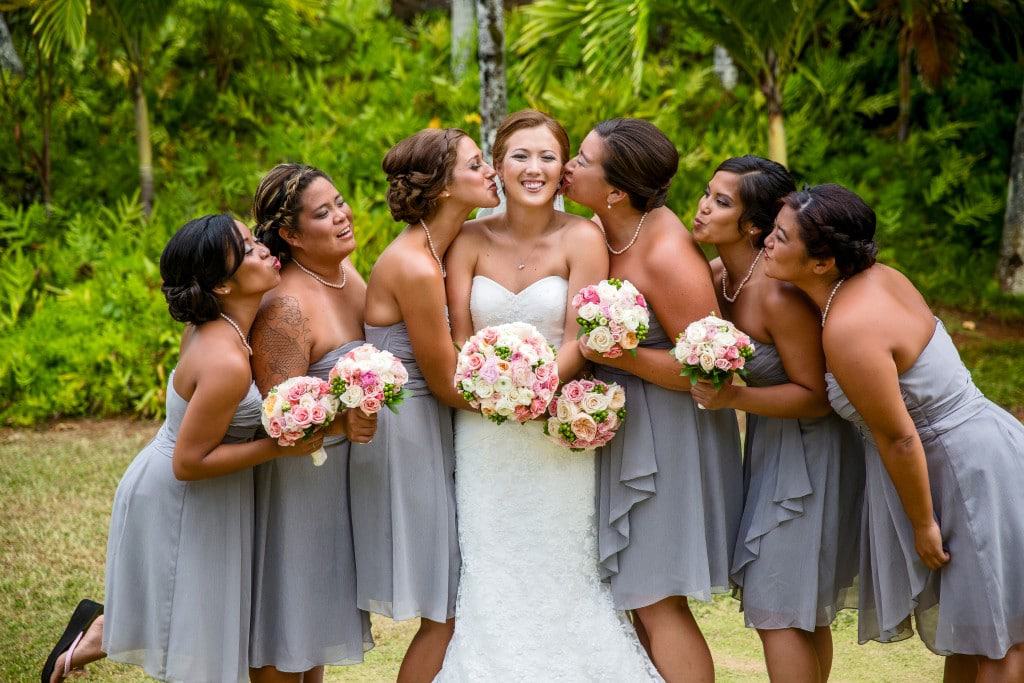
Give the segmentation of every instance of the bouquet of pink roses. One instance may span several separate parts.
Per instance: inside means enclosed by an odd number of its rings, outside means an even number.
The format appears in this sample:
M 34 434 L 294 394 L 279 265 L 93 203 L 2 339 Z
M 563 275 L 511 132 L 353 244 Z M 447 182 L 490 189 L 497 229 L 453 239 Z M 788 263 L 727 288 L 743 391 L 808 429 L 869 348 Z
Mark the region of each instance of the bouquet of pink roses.
M 409 378 L 408 373 L 402 362 L 389 352 L 380 350 L 367 343 L 348 352 L 339 359 L 329 373 L 330 390 L 346 408 L 359 408 L 366 414 L 376 413 L 384 406 L 397 413 L 396 406 L 406 397 L 403 387 Z
M 270 390 L 262 405 L 262 424 L 268 435 L 276 439 L 281 446 L 292 446 L 301 438 L 310 436 L 320 428 L 332 422 L 338 410 L 338 399 L 332 394 L 329 383 L 316 377 L 301 376 L 288 379 Z M 326 452 L 322 447 L 311 454 L 314 465 L 319 466 L 326 460 Z
M 587 346 L 608 358 L 620 357 L 624 349 L 636 356 L 635 349 L 646 336 L 649 328 L 649 311 L 645 299 L 630 281 L 613 278 L 583 288 L 572 298 L 572 304 L 577 310 L 577 321 L 580 326 L 580 335 L 588 334 Z
M 626 416 L 625 401 L 625 392 L 619 385 L 594 379 L 583 379 L 569 382 L 562 386 L 559 394 L 549 407 L 550 416 L 544 426 L 544 431 L 553 441 L 574 451 L 581 451 L 600 447 L 611 441 Z
M 540 332 L 532 325 L 519 322 L 483 328 L 472 336 L 460 350 L 454 379 L 456 388 L 469 403 L 494 422 L 501 424 L 511 417 L 522 424 L 544 413 L 558 385 L 558 374 L 554 351 Z
M 744 368 L 746 360 L 752 356 L 755 348 L 749 336 L 740 331 L 730 322 L 712 315 L 688 324 L 685 331 L 678 336 L 674 348 L 669 351 L 682 366 L 681 375 L 689 377 L 692 383 L 699 380 L 710 381 L 718 390 L 733 373 L 743 377 L 747 374 Z

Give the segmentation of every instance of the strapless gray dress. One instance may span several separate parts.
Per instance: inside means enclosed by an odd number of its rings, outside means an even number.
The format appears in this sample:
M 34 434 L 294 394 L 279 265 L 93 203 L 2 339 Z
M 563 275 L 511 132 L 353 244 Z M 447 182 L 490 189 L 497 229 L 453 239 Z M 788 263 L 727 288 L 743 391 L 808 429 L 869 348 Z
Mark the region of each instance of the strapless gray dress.
M 349 442 L 343 437 L 329 437 L 325 441 L 327 460 L 317 468 L 309 457 L 279 457 L 255 468 L 256 499 L 255 555 L 250 660 L 253 667 L 274 666 L 278 671 L 303 672 L 316 666 L 360 663 L 364 652 L 373 646 L 368 614 L 356 607 L 356 579 L 348 489 Z M 326 380 L 337 359 L 365 342 L 357 339 L 331 351 L 310 366 L 305 374 Z
M 746 626 L 761 629 L 799 628 L 808 631 L 830 624 L 840 608 L 853 606 L 855 596 L 847 594 L 856 577 L 861 503 L 864 479 L 863 446 L 855 427 L 834 414 L 820 418 L 788 419 L 747 414 L 744 466 L 744 508 L 733 562 L 732 579 L 739 587 Z M 756 388 L 790 383 L 775 345 L 756 341 L 756 352 L 747 364 L 747 384 Z
M 102 647 L 110 659 L 143 667 L 147 675 L 160 680 L 216 683 L 248 680 L 248 665 L 254 513 L 252 469 L 247 469 L 219 477 L 196 481 L 178 481 L 172 472 L 172 456 L 187 402 L 174 391 L 172 374 L 167 386 L 166 419 L 153 440 L 135 457 L 119 483 L 114 500 L 107 548 L 105 612 Z M 232 418 L 223 444 L 250 441 L 260 424 L 261 396 L 253 384 Z
M 856 424 L 866 439 L 866 482 L 860 563 L 859 640 L 889 642 L 912 636 L 910 617 L 915 616 L 920 637 L 937 654 L 967 654 L 999 659 L 1015 644 L 1024 642 L 1024 425 L 984 397 L 971 380 L 948 333 L 937 320 L 935 333 L 913 365 L 898 377 L 903 398 L 918 431 L 925 451 L 934 509 L 951 561 L 937 572 L 930 572 L 916 554 L 912 528 L 868 429 L 831 374 L 827 375 L 829 398 L 837 413 Z
M 593 374 L 600 380 L 617 383 L 625 389 L 627 418 L 614 439 L 599 451 L 598 497 L 599 556 L 603 574 L 610 581 L 617 610 L 641 608 L 670 596 L 688 596 L 707 601 L 714 593 L 730 590 L 729 574 L 742 510 L 742 477 L 740 441 L 735 413 L 731 410 L 699 410 L 688 392 L 670 391 L 613 367 L 597 365 Z M 653 315 L 644 347 L 667 350 L 673 345 Z
M 405 387 L 407 395 L 395 414 L 385 409 L 379 413 L 377 432 L 371 444 L 353 444 L 350 456 L 350 490 L 357 573 L 358 607 L 399 620 L 421 617 L 440 623 L 454 616 L 460 568 L 454 483 L 453 411 L 433 397 L 416 362 L 404 321 L 388 326 L 365 326 L 366 340 L 379 349 L 389 351 L 402 361 L 410 377 Z

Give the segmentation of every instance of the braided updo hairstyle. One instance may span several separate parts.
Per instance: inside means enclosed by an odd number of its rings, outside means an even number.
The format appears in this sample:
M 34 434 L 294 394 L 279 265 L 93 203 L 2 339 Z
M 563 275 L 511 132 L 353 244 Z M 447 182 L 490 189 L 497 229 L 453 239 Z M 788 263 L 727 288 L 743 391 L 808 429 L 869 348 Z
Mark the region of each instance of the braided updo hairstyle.
M 382 168 L 387 177 L 388 187 L 386 198 L 392 216 L 397 222 L 416 223 L 430 215 L 434 210 L 445 188 L 451 181 L 457 160 L 457 149 L 459 140 L 468 134 L 458 128 L 435 129 L 429 127 L 403 139 L 389 150 L 382 163 Z
M 601 137 L 606 149 L 602 165 L 607 182 L 614 187 L 626 193 L 632 206 L 639 211 L 649 211 L 664 205 L 671 182 L 678 168 L 679 156 L 675 147 L 662 131 L 648 121 L 631 118 L 613 118 L 597 124 L 593 130 Z
M 256 224 L 254 231 L 255 238 L 264 244 L 285 264 L 291 257 L 290 246 L 279 233 L 283 228 L 295 232 L 299 231 L 298 218 L 302 208 L 302 198 L 305 191 L 316 178 L 323 178 L 334 184 L 332 180 L 324 171 L 308 165 L 296 163 L 283 163 L 274 167 L 263 176 L 254 196 L 252 214 Z
M 858 273 L 874 264 L 878 248 L 874 238 L 876 227 L 876 217 L 874 211 L 855 193 L 840 185 L 830 183 L 807 188 L 786 195 L 781 202 L 794 210 L 802 239 L 810 257 L 817 258 L 833 257 L 840 276 L 846 278 Z
M 722 171 L 740 176 L 739 191 L 739 199 L 744 207 L 738 223 L 742 224 L 748 221 L 761 231 L 754 237 L 754 248 L 763 248 L 765 240 L 772 230 L 774 221 L 781 206 L 780 200 L 790 193 L 796 191 L 796 185 L 786 168 L 777 162 L 753 155 L 725 159 L 716 169 L 715 173 Z
M 172 236 L 161 254 L 160 271 L 163 282 L 162 287 L 170 315 L 176 320 L 197 325 L 217 318 L 221 312 L 219 300 L 212 289 L 232 277 L 242 263 L 245 255 L 245 245 L 232 216 L 227 214 L 205 216 L 189 221 Z

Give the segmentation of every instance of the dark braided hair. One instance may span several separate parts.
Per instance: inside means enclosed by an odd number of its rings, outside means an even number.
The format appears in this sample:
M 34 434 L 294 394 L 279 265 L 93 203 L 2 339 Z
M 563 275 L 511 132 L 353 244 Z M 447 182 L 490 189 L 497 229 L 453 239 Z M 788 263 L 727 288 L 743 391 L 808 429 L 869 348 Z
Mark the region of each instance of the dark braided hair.
M 754 237 L 754 248 L 763 248 L 765 240 L 773 228 L 774 221 L 781 206 L 780 199 L 792 192 L 796 192 L 796 185 L 786 168 L 777 162 L 751 155 L 726 159 L 716 168 L 715 173 L 722 171 L 740 176 L 739 197 L 743 210 L 739 220 L 741 233 L 743 223 L 749 222 L 761 231 Z
M 254 196 L 252 214 L 256 224 L 254 231 L 255 237 L 269 248 L 272 253 L 283 263 L 287 262 L 291 257 L 290 247 L 280 234 L 281 228 L 298 232 L 298 217 L 302 208 L 302 198 L 305 191 L 316 178 L 323 178 L 334 184 L 332 180 L 324 171 L 308 165 L 296 163 L 284 163 L 276 166 L 266 173 L 261 180 Z
M 613 118 L 597 124 L 593 130 L 602 138 L 606 151 L 602 164 L 606 179 L 609 184 L 627 194 L 631 205 L 639 211 L 649 211 L 664 205 L 671 182 L 678 168 L 679 156 L 675 147 L 662 131 L 648 121 L 632 118 Z
M 439 199 L 452 178 L 457 161 L 457 148 L 459 140 L 468 134 L 458 128 L 435 129 L 429 128 L 420 131 L 400 141 L 389 150 L 381 164 L 388 180 L 387 201 L 393 220 L 415 224 L 433 213 Z
M 784 204 L 794 210 L 802 239 L 811 258 L 824 258 L 833 257 L 840 276 L 846 278 L 858 273 L 874 264 L 878 248 L 874 238 L 876 227 L 876 214 L 857 194 L 838 184 L 829 183 L 803 189 L 786 195 L 782 200 Z
M 170 315 L 177 321 L 198 324 L 217 318 L 221 312 L 219 300 L 213 292 L 213 288 L 230 279 L 241 265 L 245 255 L 245 245 L 232 216 L 227 214 L 205 216 L 189 221 L 172 236 L 161 254 L 160 269 L 163 282 L 162 287 Z

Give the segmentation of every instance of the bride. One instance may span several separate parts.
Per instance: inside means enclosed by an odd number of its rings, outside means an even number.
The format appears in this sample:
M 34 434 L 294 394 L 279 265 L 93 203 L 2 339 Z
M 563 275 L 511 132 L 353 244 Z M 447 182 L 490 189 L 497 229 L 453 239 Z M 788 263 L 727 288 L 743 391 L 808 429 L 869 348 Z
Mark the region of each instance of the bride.
M 496 425 L 477 413 L 459 411 L 456 418 L 456 492 L 462 565 L 455 628 L 438 681 L 517 680 L 660 680 L 625 617 L 614 609 L 609 587 L 600 581 L 597 552 L 595 452 L 574 453 L 552 443 L 543 435 L 541 422 Z M 453 337 L 460 343 L 482 327 L 517 321 L 532 323 L 557 348 L 559 376 L 567 381 L 580 371 L 584 361 L 575 342 L 577 327 L 568 294 L 607 276 L 608 258 L 601 234 L 594 223 L 554 210 L 553 202 L 569 152 L 568 137 L 561 125 L 543 113 L 527 110 L 508 116 L 497 132 L 492 155 L 507 198 L 507 212 L 468 222 L 449 251 L 447 286 Z

